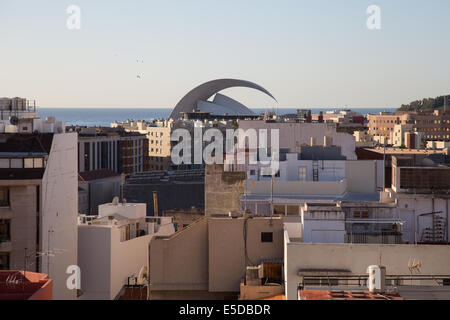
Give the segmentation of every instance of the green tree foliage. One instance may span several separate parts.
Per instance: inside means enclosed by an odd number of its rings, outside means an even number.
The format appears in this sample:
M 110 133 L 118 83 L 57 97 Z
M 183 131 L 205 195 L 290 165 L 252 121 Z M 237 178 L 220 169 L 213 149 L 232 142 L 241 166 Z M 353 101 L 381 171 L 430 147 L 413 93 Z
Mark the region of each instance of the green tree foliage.
M 433 98 L 426 98 L 422 100 L 420 100 L 414 101 L 409 104 L 403 105 L 399 108 L 399 111 L 432 111 L 436 109 L 442 108 L 444 105 L 444 96 L 439 96 L 441 97 Z M 448 96 L 448 103 L 450 103 L 450 96 Z

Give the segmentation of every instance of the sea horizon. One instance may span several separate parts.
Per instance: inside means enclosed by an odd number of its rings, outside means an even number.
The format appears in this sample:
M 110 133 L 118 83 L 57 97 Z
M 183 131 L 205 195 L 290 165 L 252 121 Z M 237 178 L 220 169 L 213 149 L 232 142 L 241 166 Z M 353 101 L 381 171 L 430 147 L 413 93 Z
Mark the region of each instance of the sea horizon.
M 173 109 L 164 107 L 159 108 L 155 107 L 100 107 L 63 107 L 59 108 L 37 107 L 39 117 L 46 118 L 53 115 L 59 121 L 64 121 L 66 125 L 87 126 L 105 126 L 109 127 L 111 123 L 131 120 L 136 121 L 140 120 L 167 119 Z M 304 109 L 311 109 L 314 113 L 323 112 L 334 110 L 345 110 L 349 109 L 362 114 L 377 113 L 385 111 L 393 112 L 398 108 L 369 108 L 331 107 L 327 108 L 313 107 Z M 277 114 L 295 113 L 296 110 L 301 108 L 288 107 L 284 108 L 263 107 L 261 108 L 249 108 L 257 114 L 263 113 L 267 110 L 273 111 Z

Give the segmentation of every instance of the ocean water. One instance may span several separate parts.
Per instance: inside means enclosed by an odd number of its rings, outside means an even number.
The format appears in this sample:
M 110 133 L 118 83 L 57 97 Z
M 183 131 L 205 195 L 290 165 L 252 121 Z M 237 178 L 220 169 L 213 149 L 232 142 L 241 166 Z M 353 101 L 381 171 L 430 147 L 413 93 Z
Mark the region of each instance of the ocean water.
M 54 116 L 57 120 L 66 122 L 66 125 L 93 126 L 108 126 L 115 121 L 138 120 L 165 119 L 169 117 L 172 109 L 168 108 L 39 108 L 38 113 L 41 118 L 45 118 L 49 116 Z M 375 114 L 383 111 L 394 112 L 396 109 L 376 108 L 355 108 L 351 110 L 364 114 L 370 113 Z M 296 109 L 292 108 L 279 108 L 274 110 L 277 114 L 296 113 Z M 313 113 L 325 112 L 334 109 L 312 109 Z M 268 109 L 260 108 L 253 109 L 256 114 L 263 113 Z

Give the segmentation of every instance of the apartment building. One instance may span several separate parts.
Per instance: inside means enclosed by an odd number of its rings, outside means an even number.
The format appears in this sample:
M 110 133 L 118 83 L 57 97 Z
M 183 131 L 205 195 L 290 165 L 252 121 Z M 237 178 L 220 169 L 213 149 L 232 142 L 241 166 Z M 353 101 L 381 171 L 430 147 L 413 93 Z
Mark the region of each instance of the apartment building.
M 240 293 L 241 281 L 245 277 L 247 266 L 257 266 L 266 261 L 283 261 L 283 225 L 281 217 L 255 217 L 243 216 L 234 218 L 224 215 L 213 217 L 206 217 L 197 221 L 180 231 L 169 237 L 155 237 L 150 241 L 149 252 L 149 267 L 150 273 L 149 298 L 153 300 L 170 299 L 174 300 L 185 299 L 199 300 L 220 299 L 237 299 Z
M 414 124 L 416 131 L 423 133 L 424 139 L 428 140 L 439 141 L 450 141 L 450 111 L 435 110 L 433 113 L 419 113 L 415 115 Z
M 66 286 L 67 275 L 66 271 L 69 266 L 77 264 L 77 235 L 76 230 L 77 206 L 76 133 L 40 133 L 42 126 L 32 127 L 33 134 L 13 133 L 0 133 L 0 269 L 23 270 L 48 274 L 53 281 L 53 295 L 55 299 L 76 299 L 76 290 L 69 290 Z M 36 124 L 38 119 L 33 119 Z
M 369 134 L 375 136 L 383 136 L 390 139 L 396 125 L 412 125 L 412 131 L 422 133 L 424 139 L 436 141 L 450 141 L 450 112 L 443 110 L 436 110 L 433 112 L 417 112 L 399 113 L 392 115 L 368 115 L 369 125 Z
M 410 113 L 405 113 L 403 114 L 387 114 L 373 115 L 371 114 L 367 115 L 369 131 L 368 131 L 370 135 L 375 136 L 383 136 L 389 138 L 391 134 L 394 130 L 395 125 L 399 125 L 414 124 L 414 115 Z
M 13 97 L 15 98 L 0 98 L 0 120 L 8 120 L 12 117 L 19 119 L 30 119 L 37 118 L 36 100 L 29 100 L 25 98 Z
M 141 120 L 139 121 L 131 121 L 119 122 L 121 123 L 116 122 L 111 124 L 111 128 L 122 128 L 127 132 L 136 132 L 147 136 L 148 144 L 148 165 L 150 171 L 160 171 L 169 170 L 171 167 L 171 135 L 173 124 L 173 120 L 156 120 L 149 122 Z
M 279 147 L 293 153 L 298 152 L 301 146 L 340 146 L 342 154 L 348 160 L 356 160 L 355 147 L 355 139 L 352 135 L 345 133 L 337 132 L 337 124 L 333 123 L 313 123 L 279 122 L 271 120 L 240 120 L 238 123 L 240 129 L 246 130 L 253 129 L 259 132 L 259 130 L 267 130 L 267 140 L 270 145 L 271 138 L 271 130 L 279 130 Z M 258 143 L 259 145 L 259 136 Z
M 312 116 L 312 120 L 319 121 L 319 116 L 322 122 L 330 122 L 337 123 L 340 128 L 356 128 L 364 126 L 365 118 L 364 116 L 356 112 L 349 110 L 343 109 L 345 110 L 334 110 L 326 111 L 325 114 L 317 115 L 317 114 Z
M 135 132 L 126 132 L 120 129 L 89 127 L 91 128 L 84 128 L 75 127 L 68 129 L 78 132 L 78 172 L 106 169 L 119 173 L 130 174 L 148 171 L 149 167 L 148 144 L 146 136 Z
M 111 300 L 118 299 L 127 287 L 132 285 L 146 287 L 148 280 L 148 247 L 151 238 L 155 236 L 169 236 L 176 232 L 171 217 L 146 217 L 146 204 L 119 203 L 117 197 L 115 202 L 100 205 L 98 209 L 99 216 L 80 216 L 78 227 L 78 262 L 82 272 L 81 282 L 82 294 L 79 299 L 86 300 Z

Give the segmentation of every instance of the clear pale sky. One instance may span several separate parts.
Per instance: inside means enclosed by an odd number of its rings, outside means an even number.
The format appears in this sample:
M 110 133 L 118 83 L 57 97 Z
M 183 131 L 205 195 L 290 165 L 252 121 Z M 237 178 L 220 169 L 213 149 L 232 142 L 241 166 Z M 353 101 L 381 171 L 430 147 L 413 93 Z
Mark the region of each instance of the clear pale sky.
M 0 96 L 19 96 L 36 99 L 40 107 L 172 107 L 192 88 L 206 81 L 218 78 L 235 78 L 253 81 L 268 89 L 278 100 L 280 107 L 395 107 L 416 99 L 450 93 L 450 1 L 446 0 L 341 0 L 277 0 L 207 0 L 114 1 L 98 0 L 0 0 Z M 261 93 L 250 89 L 231 89 L 224 92 L 251 107 L 274 106 L 273 102 Z M 367 7 L 372 4 L 380 6 L 382 29 L 374 32 L 366 28 Z M 81 8 L 81 30 L 68 30 L 66 8 L 73 3 Z

